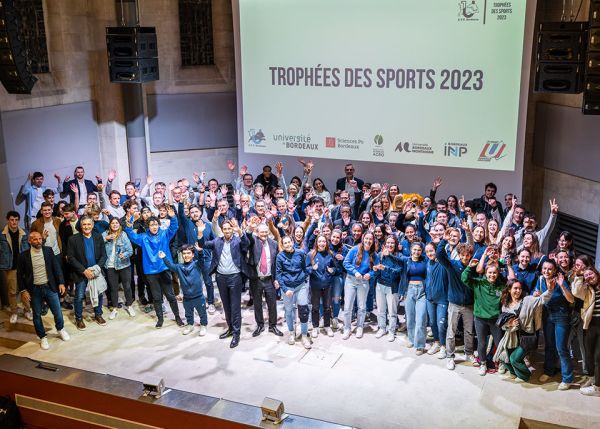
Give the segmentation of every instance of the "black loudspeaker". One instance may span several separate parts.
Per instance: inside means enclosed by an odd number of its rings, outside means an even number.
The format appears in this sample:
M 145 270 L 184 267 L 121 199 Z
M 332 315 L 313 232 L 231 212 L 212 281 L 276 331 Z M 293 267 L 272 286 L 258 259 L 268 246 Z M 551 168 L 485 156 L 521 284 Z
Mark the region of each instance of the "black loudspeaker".
M 585 73 L 583 103 L 582 109 L 584 114 L 600 115 L 600 1 L 594 0 L 590 3 L 589 24 L 589 30 L 588 49 L 585 64 Z
M 19 14 L 13 0 L 0 0 L 0 79 L 8 93 L 19 94 L 30 94 L 33 87 L 37 79 L 31 72 L 26 49 L 19 31 L 21 27 Z
M 587 38 L 587 22 L 550 22 L 540 24 L 537 41 L 535 90 L 539 92 L 578 93 L 583 91 L 584 66 Z
M 107 27 L 106 32 L 107 48 L 109 63 L 109 67 L 110 81 L 118 83 L 140 83 L 158 80 L 159 76 L 157 41 L 155 27 Z

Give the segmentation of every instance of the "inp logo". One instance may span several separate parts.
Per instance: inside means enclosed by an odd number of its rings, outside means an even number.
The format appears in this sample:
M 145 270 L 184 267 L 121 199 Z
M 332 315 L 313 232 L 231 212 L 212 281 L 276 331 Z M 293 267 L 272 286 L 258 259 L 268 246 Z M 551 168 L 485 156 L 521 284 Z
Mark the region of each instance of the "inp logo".
M 478 161 L 489 162 L 493 160 L 498 160 L 504 157 L 504 151 L 507 145 L 501 141 L 488 141 L 484 146 L 479 156 Z
M 260 128 L 257 132 L 255 129 L 249 129 L 248 133 L 250 137 L 248 141 L 252 143 L 253 144 L 257 145 L 266 140 L 266 137 Z
M 410 147 L 411 146 L 409 142 L 399 142 L 396 147 L 395 150 L 397 152 L 404 152 L 402 151 L 409 153 L 411 152 Z

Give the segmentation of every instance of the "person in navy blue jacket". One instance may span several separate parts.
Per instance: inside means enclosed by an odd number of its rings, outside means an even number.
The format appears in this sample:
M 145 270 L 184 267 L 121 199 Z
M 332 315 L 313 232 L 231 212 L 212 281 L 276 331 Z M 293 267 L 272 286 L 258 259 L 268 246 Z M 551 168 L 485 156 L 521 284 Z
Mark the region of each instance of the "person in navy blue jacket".
M 354 247 L 349 251 L 344 260 L 344 267 L 347 273 L 344 291 L 345 298 L 344 309 L 344 330 L 343 339 L 347 340 L 351 334 L 351 318 L 355 300 L 358 308 L 356 338 L 362 338 L 365 318 L 366 314 L 366 302 L 369 289 L 369 279 L 375 275 L 373 267 L 379 264 L 379 257 L 376 250 L 375 238 L 372 232 L 366 232 L 362 237 L 361 243 Z
M 522 286 L 523 295 L 528 295 L 533 294 L 538 279 L 539 273 L 538 267 L 541 267 L 542 264 L 535 263 L 531 263 L 531 252 L 527 249 L 521 249 L 518 253 L 517 262 L 511 265 L 508 265 L 508 278 L 516 278 Z
M 235 219 L 222 221 L 221 229 L 224 235 L 211 241 L 205 241 L 203 235 L 199 238 L 198 243 L 200 247 L 212 250 L 212 257 L 209 271 L 216 274 L 217 285 L 223 305 L 228 329 L 219 336 L 222 340 L 232 336 L 230 348 L 235 348 L 239 344 L 241 325 L 241 309 L 242 275 L 249 275 L 245 259 L 245 255 L 249 247 L 249 241 Z M 204 230 L 204 225 L 198 227 L 198 235 L 202 234 Z
M 446 343 L 447 327 L 448 305 L 448 277 L 443 266 L 439 262 L 436 257 L 436 244 L 430 243 L 425 246 L 425 252 L 428 260 L 427 267 L 427 274 L 425 286 L 425 292 L 427 300 L 427 311 L 433 335 L 434 344 L 427 352 L 430 356 L 439 352 L 438 358 L 442 359 L 446 357 Z
M 324 328 L 328 336 L 333 337 L 333 331 L 331 328 L 331 290 L 333 275 L 336 270 L 335 261 L 327 239 L 322 233 L 317 238 L 313 248 L 306 259 L 306 267 L 309 277 L 312 311 L 312 322 L 313 324 L 312 337 L 317 338 L 319 332 L 320 310 L 321 303 L 323 307 Z
M 309 304 L 309 286 L 307 280 L 308 275 L 306 267 L 306 252 L 295 248 L 291 237 L 286 236 L 282 238 L 282 251 L 277 255 L 276 264 L 276 278 L 283 293 L 283 299 L 285 311 L 285 317 L 289 333 L 288 344 L 294 345 L 296 339 L 294 324 L 296 317 L 296 313 L 293 304 L 297 305 L 301 328 L 301 338 L 303 346 L 307 349 L 311 349 L 311 342 L 308 334 Z
M 147 232 L 137 233 L 132 229 L 133 225 L 130 221 L 131 219 L 126 220 L 126 226 L 125 231 L 131 242 L 139 246 L 142 252 L 142 263 L 145 276 L 151 290 L 154 308 L 158 319 L 156 326 L 157 329 L 161 328 L 164 322 L 163 309 L 162 311 L 163 293 L 166 298 L 175 317 L 176 323 L 180 326 L 184 325 L 179 314 L 179 310 L 172 284 L 172 279 L 169 270 L 163 261 L 158 256 L 159 251 L 164 252 L 171 261 L 170 240 L 177 234 L 178 224 L 174 209 L 170 206 L 168 213 L 170 220 L 168 229 L 161 229 L 157 218 L 152 216 L 147 221 L 148 228 Z
M 474 298 L 473 291 L 464 284 L 461 279 L 462 273 L 469 264 L 473 253 L 473 247 L 467 244 L 461 243 L 457 245 L 458 260 L 451 260 L 445 248 L 453 228 L 448 228 L 444 234 L 444 238 L 439 244 L 436 251 L 436 258 L 446 271 L 448 279 L 448 323 L 446 339 L 446 347 L 447 367 L 450 371 L 455 369 L 455 335 L 458 328 L 458 322 L 462 317 L 464 332 L 464 339 L 465 357 L 468 362 L 475 363 L 476 359 L 473 354 L 474 346 L 474 337 L 473 333 L 474 325 L 474 317 L 473 310 Z
M 183 202 L 180 202 L 178 208 L 177 215 L 180 226 L 184 233 L 182 239 L 184 244 L 193 245 L 197 242 L 198 232 L 197 226 L 202 216 L 202 209 L 198 206 L 194 204 L 189 207 L 189 217 L 185 215 L 184 206 Z M 215 314 L 214 297 L 214 287 L 210 271 L 211 251 L 205 248 L 199 256 L 203 259 L 202 270 L 203 281 L 206 289 L 206 298 L 208 305 L 208 314 Z M 212 228 L 210 224 L 206 224 L 203 233 L 204 241 L 209 241 L 215 238 Z
M 343 265 L 344 258 L 348 252 L 348 248 L 342 243 L 342 231 L 339 229 L 334 229 L 331 234 L 330 243 L 330 248 L 333 255 L 336 269 L 332 276 L 332 288 L 331 292 L 332 306 L 332 314 L 331 327 L 334 329 L 338 329 L 338 318 L 341 308 L 341 300 L 344 287 L 344 281 L 345 273 Z
M 379 255 L 381 262 L 373 267 L 376 274 L 376 298 L 378 315 L 377 316 L 379 329 L 376 334 L 376 338 L 380 338 L 387 334 L 389 342 L 394 341 L 397 323 L 397 309 L 399 298 L 399 285 L 402 274 L 405 274 L 404 265 L 397 257 L 398 243 L 396 236 L 392 234 L 387 236 L 384 242 L 383 248 Z M 388 316 L 386 326 L 386 311 Z
M 194 245 L 184 244 L 181 248 L 181 253 L 183 260 L 183 264 L 175 264 L 168 259 L 163 251 L 159 251 L 158 256 L 172 272 L 177 273 L 181 290 L 183 293 L 183 303 L 187 325 L 183 331 L 183 335 L 187 335 L 193 332 L 194 328 L 194 308 L 199 315 L 201 324 L 199 336 L 205 336 L 208 323 L 205 300 L 202 290 L 202 282 L 203 260 L 201 252 L 195 257 L 194 254 Z

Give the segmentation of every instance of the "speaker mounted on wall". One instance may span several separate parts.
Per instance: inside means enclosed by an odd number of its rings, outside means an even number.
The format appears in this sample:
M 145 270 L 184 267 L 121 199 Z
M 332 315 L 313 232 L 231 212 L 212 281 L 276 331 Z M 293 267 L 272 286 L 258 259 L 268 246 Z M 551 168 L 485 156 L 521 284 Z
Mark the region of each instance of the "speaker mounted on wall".
M 584 114 L 589 115 L 600 115 L 600 0 L 593 0 L 590 2 L 589 23 L 589 32 L 588 47 L 585 64 L 585 75 L 583 93 L 583 102 L 582 109 Z
M 540 92 L 569 93 L 573 94 L 581 93 L 583 89 L 584 63 L 586 52 L 588 22 L 546 22 L 539 25 L 536 54 L 536 64 L 535 91 Z
M 30 63 L 23 39 L 20 33 L 21 25 L 19 14 L 14 0 L 0 0 L 0 80 L 8 93 L 15 94 L 31 94 L 31 91 L 37 79 L 31 72 Z
M 159 76 L 158 59 L 157 40 L 155 27 L 142 27 L 136 26 L 132 27 L 123 26 L 119 27 L 106 27 L 106 34 L 109 67 L 110 81 L 117 83 L 141 83 L 158 80 Z

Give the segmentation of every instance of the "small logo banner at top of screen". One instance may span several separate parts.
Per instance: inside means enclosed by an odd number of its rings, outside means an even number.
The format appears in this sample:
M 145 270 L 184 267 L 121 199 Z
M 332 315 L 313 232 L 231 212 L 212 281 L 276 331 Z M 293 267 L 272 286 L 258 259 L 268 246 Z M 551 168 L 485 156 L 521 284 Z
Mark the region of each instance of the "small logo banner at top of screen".
M 479 156 L 478 161 L 484 162 L 488 162 L 500 160 L 507 155 L 504 152 L 507 145 L 502 141 L 487 141 L 482 150 Z
M 265 134 L 263 133 L 262 129 L 252 129 L 248 130 L 249 138 L 248 142 L 254 145 L 261 145 L 261 143 L 265 142 L 266 138 Z
M 478 4 L 478 0 L 461 0 L 458 4 L 459 8 L 458 17 L 458 21 L 480 21 L 480 9 Z

